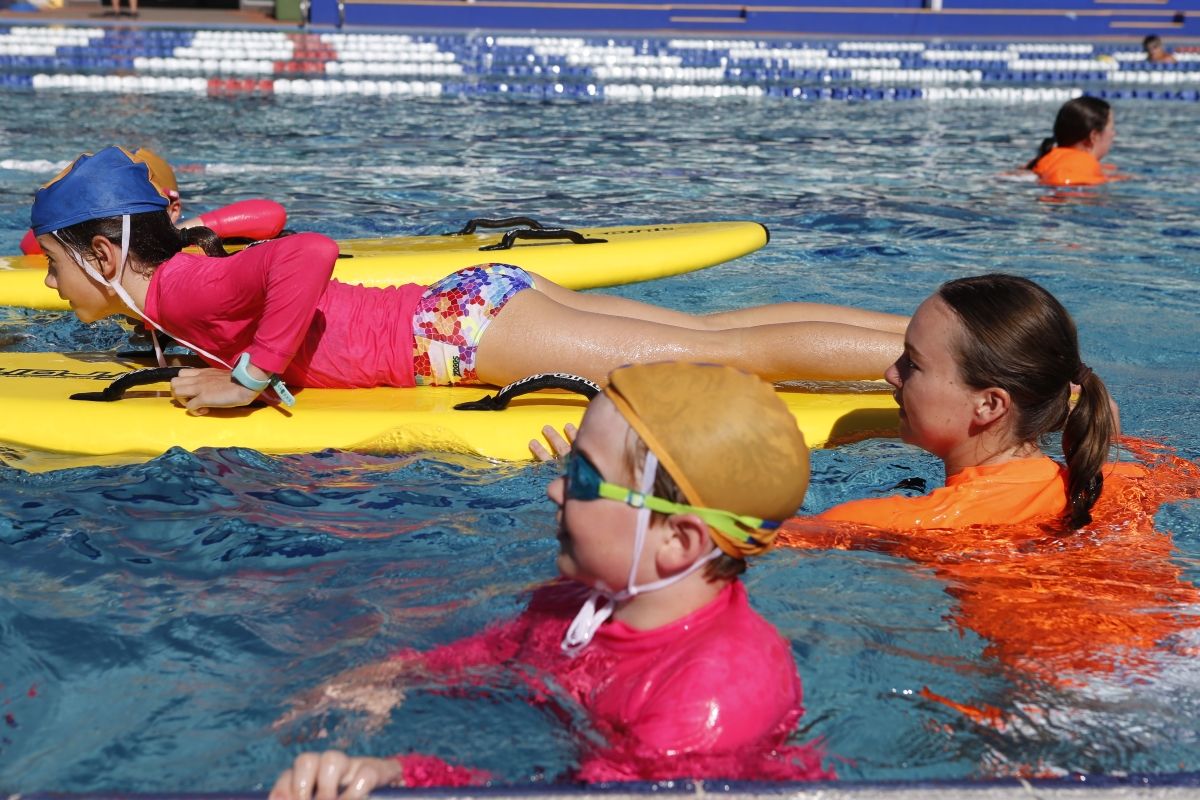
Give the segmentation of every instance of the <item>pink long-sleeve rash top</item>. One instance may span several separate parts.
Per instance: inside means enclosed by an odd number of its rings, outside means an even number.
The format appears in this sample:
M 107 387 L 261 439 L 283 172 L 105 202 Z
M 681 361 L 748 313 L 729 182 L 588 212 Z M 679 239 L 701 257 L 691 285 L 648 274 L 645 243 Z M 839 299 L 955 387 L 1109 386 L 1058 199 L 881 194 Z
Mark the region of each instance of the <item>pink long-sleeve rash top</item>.
M 790 744 L 788 739 L 803 712 L 800 680 L 787 642 L 750 607 L 743 584 L 735 579 L 712 602 L 692 614 L 654 630 L 638 630 L 618 621 L 602 625 L 592 642 L 575 658 L 561 653 L 562 636 L 586 596 L 586 586 L 560 581 L 536 590 L 528 608 L 519 617 L 471 637 L 422 654 L 405 651 L 393 655 L 442 676 L 470 675 L 469 668 L 490 664 L 520 665 L 543 702 L 553 702 L 563 691 L 584 709 L 607 741 L 602 747 L 586 747 L 575 779 L 586 781 L 654 780 L 680 777 L 774 780 L 804 780 L 834 777 L 822 764 L 822 751 L 809 745 Z M 449 780 L 435 775 L 409 775 L 406 766 L 406 785 L 435 785 Z
M 146 314 L 172 336 L 207 350 L 232 365 L 245 351 L 256 368 L 279 375 L 292 387 L 356 388 L 377 386 L 414 387 L 412 318 L 416 304 L 426 287 L 415 284 L 387 287 L 352 286 L 330 278 L 339 252 L 335 241 L 319 234 L 303 233 L 259 244 L 223 258 L 181 252 L 160 265 L 152 275 L 146 299 Z

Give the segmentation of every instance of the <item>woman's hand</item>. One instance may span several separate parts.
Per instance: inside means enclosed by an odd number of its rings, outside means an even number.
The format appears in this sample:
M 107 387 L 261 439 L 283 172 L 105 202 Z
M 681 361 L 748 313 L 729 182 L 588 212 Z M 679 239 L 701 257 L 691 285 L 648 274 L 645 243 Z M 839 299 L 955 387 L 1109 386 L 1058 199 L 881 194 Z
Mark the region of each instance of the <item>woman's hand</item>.
M 270 793 L 268 800 L 364 800 L 372 790 L 381 786 L 402 785 L 403 772 L 401 764 L 395 760 L 366 757 L 350 757 L 339 751 L 327 751 L 323 753 L 303 753 L 296 758 L 291 769 L 286 770 L 280 775 Z
M 575 425 L 567 423 L 564 427 L 561 435 L 553 426 L 547 425 L 542 430 L 542 434 L 553 450 L 553 455 L 538 439 L 530 440 L 529 448 L 535 459 L 540 462 L 551 461 L 561 457 L 565 457 L 570 451 L 578 431 Z
M 172 392 L 179 403 L 185 406 L 189 414 L 198 415 L 206 414 L 210 408 L 228 408 L 246 406 L 255 400 L 260 394 L 232 380 L 231 371 L 212 368 L 195 369 L 191 368 L 181 370 L 178 376 L 171 381 Z

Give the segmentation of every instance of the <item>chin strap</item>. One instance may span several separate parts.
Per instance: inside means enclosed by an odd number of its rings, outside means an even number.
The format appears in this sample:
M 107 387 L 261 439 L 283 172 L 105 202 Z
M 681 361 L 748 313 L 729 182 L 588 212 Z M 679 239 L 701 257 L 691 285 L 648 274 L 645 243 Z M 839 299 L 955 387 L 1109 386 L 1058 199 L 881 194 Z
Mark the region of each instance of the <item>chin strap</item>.
M 685 571 L 639 586 L 636 582 L 639 565 L 652 510 L 642 505 L 638 512 L 633 556 L 626 589 L 614 592 L 601 583 L 592 589 L 580 610 L 569 626 L 560 645 L 566 655 L 574 657 L 586 647 L 599 629 L 612 615 L 618 604 L 643 593 L 659 590 L 680 581 L 721 555 L 722 551 L 715 546 L 707 555 L 694 562 Z M 640 491 L 642 495 L 651 495 L 658 468 L 658 459 L 652 451 L 648 451 L 643 469 Z M 599 605 L 601 600 L 606 601 L 604 605 Z

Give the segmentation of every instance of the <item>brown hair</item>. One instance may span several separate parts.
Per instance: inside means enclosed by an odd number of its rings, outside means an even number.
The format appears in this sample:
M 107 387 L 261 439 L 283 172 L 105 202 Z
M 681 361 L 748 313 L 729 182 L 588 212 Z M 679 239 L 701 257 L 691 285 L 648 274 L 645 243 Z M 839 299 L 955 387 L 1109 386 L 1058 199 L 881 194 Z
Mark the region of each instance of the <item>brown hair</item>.
M 1013 434 L 1020 442 L 1036 442 L 1051 432 L 1062 430 L 1062 446 L 1066 461 L 1068 503 L 1063 520 L 1074 530 L 1091 522 L 1090 511 L 1103 487 L 1102 469 L 1117 431 L 1107 390 L 1102 380 L 1081 362 L 1075 324 L 1064 307 L 1049 292 L 1029 279 L 1003 274 L 991 274 L 946 282 L 936 294 L 955 312 L 965 332 L 953 346 L 957 352 L 960 375 L 966 384 L 977 389 L 997 387 L 1009 392 L 1015 412 Z M 1080 384 L 1079 399 L 1072 409 L 1070 384 Z
M 748 565 L 745 559 L 734 557 L 722 552 L 720 556 L 705 565 L 703 572 L 708 581 L 729 580 L 735 578 L 746 571 Z M 678 503 L 691 505 L 695 503 L 688 498 L 668 471 L 660 464 L 657 470 L 652 495 Z M 646 444 L 631 427 L 626 450 L 627 456 L 626 462 L 631 479 L 637 477 L 645 463 L 649 450 Z M 654 520 L 664 519 L 669 515 L 658 512 L 651 512 Z
M 199 246 L 207 255 L 222 257 L 227 255 L 218 236 L 210 229 L 202 226 L 180 229 L 176 228 L 167 212 L 163 210 L 131 214 L 129 252 L 134 259 L 133 268 L 146 275 L 187 246 Z M 122 233 L 122 217 L 110 217 L 81 222 L 58 231 L 57 236 L 64 245 L 86 259 L 94 262 L 95 256 L 91 242 L 97 234 L 119 245 Z

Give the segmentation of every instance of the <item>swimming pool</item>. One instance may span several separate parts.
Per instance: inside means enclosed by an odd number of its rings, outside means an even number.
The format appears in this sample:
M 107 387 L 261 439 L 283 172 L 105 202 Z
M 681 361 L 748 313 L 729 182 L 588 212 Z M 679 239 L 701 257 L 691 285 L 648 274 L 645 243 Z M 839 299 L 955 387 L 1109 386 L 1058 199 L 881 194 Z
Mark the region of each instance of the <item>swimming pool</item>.
M 1065 198 L 999 174 L 1027 160 L 1050 125 L 1057 102 L 793 103 L 728 99 L 618 103 L 465 96 L 408 98 L 96 96 L 83 114 L 76 95 L 0 92 L 0 239 L 11 252 L 27 224 L 27 198 L 50 162 L 111 142 L 151 146 L 177 164 L 185 201 L 193 211 L 261 193 L 286 203 L 293 224 L 341 237 L 446 231 L 472 216 L 525 213 L 570 224 L 754 218 L 772 228 L 772 244 L 748 258 L 694 275 L 623 288 L 622 295 L 703 311 L 800 297 L 908 312 L 943 279 L 999 269 L 1031 276 L 1058 294 L 1077 317 L 1087 362 L 1113 387 L 1128 434 L 1161 438 L 1190 460 L 1199 458 L 1200 167 L 1190 142 L 1200 117 L 1195 103 L 1118 103 L 1114 162 L 1140 179 Z M 34 474 L 0 466 L 0 532 L 7 574 L 0 588 L 0 787 L 14 791 L 242 791 L 267 786 L 297 750 L 336 743 L 377 754 L 414 750 L 489 769 L 506 782 L 543 784 L 571 767 L 571 734 L 558 719 L 525 705 L 521 688 L 499 681 L 486 697 L 453 697 L 420 686 L 380 733 L 368 737 L 353 714 L 272 730 L 289 697 L 340 670 L 402 647 L 429 648 L 518 611 L 527 589 L 553 572 L 552 518 L 542 490 L 554 471 L 427 453 L 384 459 L 336 452 L 275 459 L 248 451 L 173 452 L 143 465 Z M 809 709 L 797 739 L 823 738 L 843 779 L 944 779 L 1026 773 L 1200 770 L 1200 695 L 1187 638 L 1067 686 L 1013 673 L 961 619 L 956 585 L 924 568 L 877 552 L 778 552 L 748 573 L 754 603 L 793 642 Z M 893 441 L 874 441 L 817 453 L 806 511 L 887 489 L 906 477 L 940 480 L 934 461 Z M 122 339 L 115 326 L 86 329 L 64 316 L 7 309 L 0 312 L 2 347 L 25 350 L 110 347 Z M 1170 562 L 1188 580 L 1200 579 L 1200 506 L 1195 499 L 1168 504 L 1156 524 L 1175 540 Z M 1019 719 L 1002 729 L 981 724 L 919 693 L 924 688 L 965 703 L 998 707 Z M 1063 631 L 1087 648 L 1087 631 Z

